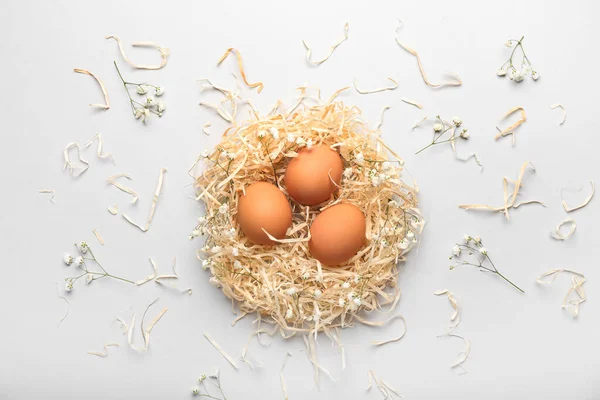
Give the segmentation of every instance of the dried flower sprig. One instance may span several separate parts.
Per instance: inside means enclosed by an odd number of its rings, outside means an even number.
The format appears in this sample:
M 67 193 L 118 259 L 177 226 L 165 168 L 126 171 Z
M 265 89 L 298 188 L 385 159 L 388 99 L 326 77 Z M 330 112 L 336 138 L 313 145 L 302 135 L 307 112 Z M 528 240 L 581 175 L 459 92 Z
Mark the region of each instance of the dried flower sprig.
M 452 142 L 459 138 L 467 140 L 470 136 L 467 130 L 463 128 L 461 132 L 457 137 L 455 129 L 460 127 L 463 123 L 462 119 L 457 116 L 453 117 L 451 124 L 441 119 L 442 118 L 438 115 L 435 117 L 437 122 L 433 125 L 433 129 L 434 133 L 433 137 L 432 142 L 414 154 L 418 154 L 422 152 L 428 148 L 434 145 L 445 143 Z M 450 135 L 443 136 L 447 133 L 450 133 Z M 441 140 L 442 136 L 445 139 Z
M 465 235 L 462 243 L 456 243 L 452 249 L 452 255 L 448 258 L 454 261 L 450 267 L 450 271 L 460 266 L 473 266 L 483 272 L 488 272 L 496 274 L 522 293 L 526 293 L 522 289 L 515 284 L 498 271 L 488 254 L 488 250 L 483 245 L 480 237 L 473 237 L 469 235 Z M 466 260 L 460 257 L 466 251 L 473 261 Z
M 79 255 L 74 258 L 71 254 L 67 253 L 64 254 L 63 259 L 64 263 L 68 266 L 73 265 L 80 268 L 83 272 L 83 273 L 77 276 L 66 278 L 65 290 L 70 292 L 73 288 L 73 285 L 81 278 L 85 277 L 88 284 L 95 280 L 97 280 L 108 277 L 132 284 L 136 284 L 133 281 L 110 274 L 105 270 L 95 257 L 91 248 L 84 240 L 78 244 L 74 245 Z M 85 261 L 89 261 L 95 263 L 101 270 L 101 272 L 97 271 L 91 271 Z
M 219 369 L 217 369 L 211 374 L 202 374 L 198 380 L 201 387 L 197 387 L 192 389 L 192 395 L 197 396 L 204 397 L 217 400 L 226 400 L 226 396 L 225 396 L 221 386 L 220 375 Z M 211 394 L 208 389 L 207 382 L 214 387 L 219 391 L 219 398 Z
M 518 83 L 523 81 L 527 75 L 530 75 L 534 81 L 538 80 L 540 76 L 538 72 L 534 70 L 532 64 L 526 54 L 522 43 L 524 39 L 524 36 L 518 40 L 514 39 L 510 39 L 505 42 L 506 46 L 513 49 L 508 60 L 504 62 L 497 72 L 498 77 L 504 77 L 509 74 L 510 79 Z M 520 68 L 518 70 L 513 61 L 517 49 L 520 49 L 522 56 Z
M 153 87 L 155 96 L 159 97 L 164 94 L 164 88 L 146 83 L 139 83 L 129 82 L 124 79 L 115 61 L 114 60 L 114 65 L 122 82 L 130 101 L 130 104 L 134 118 L 138 119 L 142 118 L 142 122 L 145 123 L 147 118 L 151 113 L 161 117 L 166 109 L 166 105 L 161 101 L 156 101 L 152 95 L 148 95 L 148 89 Z M 132 98 L 128 86 L 134 86 L 136 89 L 136 93 L 142 96 L 145 96 L 145 103 L 140 103 Z

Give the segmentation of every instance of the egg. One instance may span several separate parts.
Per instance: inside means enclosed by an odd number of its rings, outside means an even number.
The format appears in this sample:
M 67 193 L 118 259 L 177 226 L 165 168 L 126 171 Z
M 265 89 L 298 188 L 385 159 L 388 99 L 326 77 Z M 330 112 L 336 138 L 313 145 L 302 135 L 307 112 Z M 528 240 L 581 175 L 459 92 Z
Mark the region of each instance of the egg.
M 293 158 L 289 163 L 284 178 L 284 182 L 289 195 L 296 201 L 303 205 L 314 205 L 328 200 L 337 189 L 336 184 L 339 185 L 341 180 L 343 167 L 342 160 L 339 154 L 328 146 L 324 145 L 320 145 L 309 148 L 304 148 L 299 152 L 297 157 Z
M 311 238 L 309 242 L 309 250 L 312 256 L 325 265 L 336 265 L 344 263 L 354 256 L 365 243 L 366 225 L 366 220 L 364 215 L 359 208 L 351 204 L 346 203 L 342 203 L 326 209 L 319 214 L 314 220 L 310 228 Z
M 258 244 L 265 245 L 275 243 L 263 232 L 262 227 L 273 236 L 278 239 L 284 238 L 287 230 L 292 225 L 292 212 L 288 200 L 282 191 L 277 187 L 270 183 L 264 182 L 256 182 L 245 188 L 245 194 L 242 193 L 238 201 L 237 221 L 241 229 L 251 242 Z

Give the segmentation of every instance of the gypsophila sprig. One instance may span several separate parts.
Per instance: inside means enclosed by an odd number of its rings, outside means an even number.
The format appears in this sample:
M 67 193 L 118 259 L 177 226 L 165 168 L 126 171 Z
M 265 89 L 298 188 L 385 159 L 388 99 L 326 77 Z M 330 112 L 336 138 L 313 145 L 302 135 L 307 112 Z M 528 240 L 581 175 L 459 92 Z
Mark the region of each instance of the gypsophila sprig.
M 147 118 L 151 113 L 161 118 L 166 108 L 165 102 L 160 101 L 156 101 L 152 95 L 148 94 L 149 90 L 153 91 L 155 96 L 162 96 L 165 88 L 146 83 L 139 83 L 129 82 L 124 79 L 115 61 L 114 65 L 122 82 L 129 99 L 132 113 L 136 119 L 141 119 L 144 124 Z M 131 95 L 129 89 L 130 86 L 134 87 L 137 94 L 145 98 L 140 102 L 134 100 Z
M 526 293 L 520 288 L 498 271 L 491 259 L 487 248 L 483 246 L 482 239 L 478 236 L 465 235 L 461 243 L 456 243 L 452 249 L 452 255 L 448 258 L 453 261 L 450 270 L 452 270 L 461 266 L 471 266 L 477 268 L 482 272 L 486 272 L 496 274 L 522 293 Z
M 433 137 L 431 143 L 415 153 L 418 154 L 422 152 L 428 148 L 438 144 L 453 142 L 458 139 L 468 139 L 470 136 L 467 130 L 463 128 L 457 135 L 457 129 L 463 125 L 462 119 L 458 116 L 454 116 L 451 123 L 442 120 L 438 114 L 436 117 L 436 121 L 433 126 Z
M 211 399 L 220 400 L 227 400 L 221 387 L 220 376 L 220 372 L 217 368 L 217 370 L 211 374 L 202 374 L 198 380 L 198 381 L 201 386 L 192 389 L 192 395 Z M 216 395 L 211 394 L 208 388 L 208 384 L 220 392 Z M 211 391 L 214 392 L 214 390 Z
M 82 273 L 76 276 L 65 278 L 65 290 L 70 292 L 73 288 L 75 283 L 80 279 L 85 277 L 88 284 L 95 280 L 98 280 L 107 277 L 126 282 L 131 284 L 135 284 L 135 282 L 108 273 L 97 260 L 90 246 L 84 241 L 74 245 L 80 255 L 73 258 L 73 256 L 67 253 L 63 257 L 64 263 L 68 266 L 72 265 L 76 268 L 80 268 Z M 94 271 L 89 268 L 88 262 L 97 265 L 101 271 Z
M 524 35 L 520 40 L 510 39 L 504 44 L 508 47 L 513 49 L 508 60 L 504 62 L 497 72 L 497 76 L 504 77 L 508 74 L 511 80 L 518 83 L 523 81 L 528 74 L 534 81 L 538 80 L 540 76 L 538 72 L 534 70 L 531 62 L 526 54 L 522 43 L 523 43 Z M 520 67 L 517 69 L 518 59 L 519 55 L 521 58 Z M 521 53 L 517 54 L 517 49 L 519 49 Z

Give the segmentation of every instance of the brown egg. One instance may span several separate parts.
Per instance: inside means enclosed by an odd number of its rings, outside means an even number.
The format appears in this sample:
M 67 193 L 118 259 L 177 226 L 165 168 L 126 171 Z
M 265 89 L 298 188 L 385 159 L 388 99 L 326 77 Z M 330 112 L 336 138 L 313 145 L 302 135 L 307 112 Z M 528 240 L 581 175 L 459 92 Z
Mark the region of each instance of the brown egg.
M 270 234 L 276 238 L 280 239 L 284 238 L 287 230 L 292 225 L 292 213 L 290 205 L 284 193 L 278 188 L 272 184 L 265 182 L 256 182 L 245 188 L 245 195 L 242 193 L 239 199 L 238 204 L 237 220 L 241 229 L 245 234 L 249 240 L 256 244 L 274 244 L 260 228 L 264 228 Z
M 314 220 L 310 228 L 311 238 L 309 242 L 309 248 L 311 255 L 322 263 L 328 265 L 336 265 L 341 264 L 353 257 L 364 244 L 365 240 L 366 226 L 366 221 L 365 217 L 359 208 L 351 204 L 343 203 L 330 207 L 319 214 Z
M 338 186 L 341 180 L 343 167 L 342 160 L 338 153 L 325 145 L 319 145 L 309 149 L 305 148 L 300 151 L 297 157 L 293 158 L 288 165 L 284 178 L 285 185 L 289 194 L 294 200 L 303 205 L 314 205 L 328 200 L 337 188 L 331 180 L 329 175 Z

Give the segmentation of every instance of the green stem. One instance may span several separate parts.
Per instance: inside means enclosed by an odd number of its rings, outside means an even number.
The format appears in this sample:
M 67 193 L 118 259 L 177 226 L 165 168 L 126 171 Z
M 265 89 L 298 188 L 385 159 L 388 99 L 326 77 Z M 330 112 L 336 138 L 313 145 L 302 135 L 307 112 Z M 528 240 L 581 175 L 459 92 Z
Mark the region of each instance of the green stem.
M 507 282 L 511 284 L 511 285 L 522 293 L 524 294 L 525 292 L 519 287 L 511 281 L 508 279 L 506 277 L 496 270 L 496 274 L 500 276 L 502 278 Z

